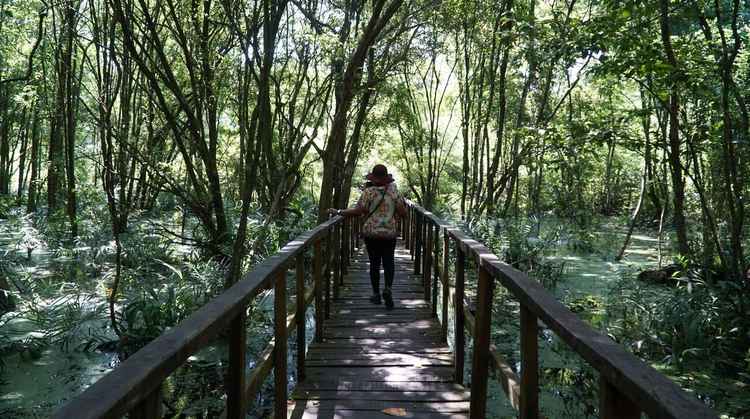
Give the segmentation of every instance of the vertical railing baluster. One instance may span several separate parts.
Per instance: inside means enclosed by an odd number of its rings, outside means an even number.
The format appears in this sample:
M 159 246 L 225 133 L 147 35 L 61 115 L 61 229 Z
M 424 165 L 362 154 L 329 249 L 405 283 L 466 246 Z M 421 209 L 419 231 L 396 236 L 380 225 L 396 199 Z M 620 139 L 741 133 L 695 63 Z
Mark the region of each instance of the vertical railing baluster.
M 339 296 L 339 288 L 341 272 L 341 254 L 342 248 L 340 240 L 341 232 L 341 223 L 337 223 L 333 231 L 332 244 L 333 252 L 332 256 L 333 260 L 332 264 L 333 266 L 333 276 L 332 280 L 333 284 L 333 299 L 336 300 Z
M 327 232 L 326 237 L 325 266 L 325 271 L 323 281 L 324 281 L 325 303 L 325 307 L 324 311 L 325 315 L 325 319 L 330 319 L 331 297 L 332 265 L 332 252 L 333 248 L 332 243 L 332 234 L 333 227 L 330 227 Z
M 477 298 L 474 337 L 474 348 L 472 362 L 470 419 L 482 419 L 486 417 L 487 389 L 489 373 L 489 356 L 492 297 L 492 277 L 479 261 Z
M 342 229 L 340 237 L 341 245 L 341 283 L 343 283 L 343 277 L 348 273 L 349 255 L 349 250 L 350 241 L 349 232 L 350 228 L 349 223 L 349 218 L 345 217 L 342 223 Z
M 323 334 L 323 323 L 324 319 L 323 306 L 323 288 L 321 273 L 322 258 L 321 239 L 315 240 L 313 251 L 313 281 L 315 296 L 315 325 L 316 329 L 315 334 L 315 338 L 316 342 L 321 342 Z
M 432 258 L 433 272 L 431 280 L 432 290 L 432 313 L 433 317 L 437 318 L 438 285 L 438 281 L 440 277 L 439 257 L 439 253 L 441 241 L 439 239 L 440 227 L 436 222 L 433 229 L 433 243 Z
M 275 392 L 274 405 L 274 415 L 275 419 L 287 419 L 287 336 L 287 310 L 286 287 L 286 269 L 281 269 L 275 278 L 274 297 L 275 343 L 273 356 L 274 360 L 274 388 Z
M 418 236 L 419 220 L 419 215 L 416 209 L 412 207 L 412 230 L 411 234 L 412 238 L 412 254 L 414 260 L 417 256 Z
M 539 415 L 538 392 L 538 328 L 536 315 L 521 303 L 520 315 L 521 349 L 521 374 L 520 419 L 537 419 Z
M 355 246 L 358 252 L 361 250 L 360 243 L 361 224 L 361 220 L 357 217 L 354 221 L 355 229 L 353 240 L 354 240 Z
M 443 228 L 442 267 L 441 277 L 442 295 L 442 308 L 441 312 L 442 318 L 442 335 L 446 342 L 448 338 L 448 330 L 449 296 L 450 284 L 449 286 L 450 279 L 449 252 L 450 240 L 447 229 Z
M 456 242 L 456 254 L 455 277 L 454 311 L 454 353 L 455 381 L 458 384 L 463 384 L 464 375 L 465 345 L 465 330 L 464 326 L 465 320 L 464 304 L 465 284 L 465 254 L 459 242 Z
M 641 412 L 637 405 L 632 400 L 617 389 L 602 375 L 600 375 L 599 384 L 600 384 L 599 399 L 600 410 L 599 415 L 599 419 L 639 419 L 641 416 Z
M 128 417 L 132 419 L 158 419 L 162 417 L 162 394 L 161 385 L 155 389 L 133 408 L 129 414 Z
M 244 418 L 246 411 L 246 400 L 245 396 L 246 380 L 245 370 L 246 362 L 246 310 L 243 309 L 230 323 L 229 340 L 229 367 L 227 379 L 227 418 Z
M 403 237 L 405 247 L 409 252 L 411 258 L 413 256 L 411 248 L 411 237 L 410 233 L 411 227 L 411 208 L 407 206 L 407 210 L 403 224 Z
M 305 316 L 306 312 L 305 301 L 305 270 L 304 265 L 305 252 L 302 250 L 296 259 L 296 296 L 297 344 L 297 379 L 299 383 L 305 379 L 305 359 L 306 337 L 306 322 Z
M 433 247 L 432 243 L 433 235 L 433 230 L 431 220 L 425 217 L 425 226 L 424 228 L 425 242 L 423 254 L 423 266 L 422 270 L 423 276 L 424 298 L 427 303 L 430 303 L 431 299 L 431 293 L 432 283 L 431 279 L 432 273 L 432 257 Z
M 415 211 L 415 239 L 414 256 L 414 275 L 420 275 L 421 271 L 422 257 L 421 253 L 422 241 L 422 215 Z

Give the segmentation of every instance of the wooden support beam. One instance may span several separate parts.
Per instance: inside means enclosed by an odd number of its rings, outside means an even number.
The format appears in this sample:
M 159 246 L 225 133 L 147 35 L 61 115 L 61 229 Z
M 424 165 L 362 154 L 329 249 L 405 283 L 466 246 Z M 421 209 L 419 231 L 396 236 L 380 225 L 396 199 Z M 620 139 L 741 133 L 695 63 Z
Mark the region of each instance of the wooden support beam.
M 433 271 L 430 282 L 432 287 L 432 313 L 433 317 L 437 318 L 438 287 L 438 281 L 441 276 L 439 262 L 439 252 L 441 247 L 440 232 L 440 227 L 435 223 L 433 230 L 433 242 L 432 257 Z
M 601 374 L 599 381 L 600 387 L 599 395 L 600 407 L 599 417 L 602 419 L 640 419 L 641 415 L 641 411 L 636 404 L 614 386 Z
M 128 416 L 132 419 L 160 419 L 162 416 L 162 391 L 161 386 L 157 386 L 157 388 L 153 391 L 134 407 Z
M 326 241 L 325 264 L 326 269 L 325 269 L 324 279 L 325 306 L 324 311 L 325 315 L 325 319 L 330 319 L 331 297 L 332 266 L 333 265 L 332 258 L 332 233 L 330 229 L 325 239 Z
M 333 256 L 333 299 L 339 299 L 339 286 L 341 282 L 340 278 L 342 274 L 341 267 L 341 226 L 340 224 L 334 228 L 333 233 L 333 241 L 332 245 L 333 251 L 332 258 Z
M 489 355 L 492 300 L 492 278 L 487 270 L 480 266 L 478 274 L 477 304 L 475 317 L 474 348 L 472 362 L 472 373 L 470 415 L 470 419 L 482 419 L 486 417 L 487 390 L 489 374 Z
M 415 217 L 416 224 L 415 225 L 415 234 L 414 257 L 414 275 L 420 275 L 422 267 L 422 242 L 423 238 L 422 231 L 423 233 L 422 225 L 423 227 L 422 216 L 416 212 Z
M 431 278 L 432 274 L 433 246 L 432 242 L 433 238 L 433 227 L 430 221 L 426 220 L 424 226 L 425 244 L 423 254 L 423 263 L 422 274 L 423 272 L 424 297 L 425 301 L 430 302 L 431 300 L 431 293 L 432 283 Z
M 445 230 L 443 230 L 442 265 L 441 275 L 442 293 L 442 308 L 441 313 L 442 319 L 441 328 L 442 334 L 446 342 L 448 338 L 448 312 L 450 287 L 449 262 L 450 239 Z
M 297 330 L 296 336 L 297 340 L 297 378 L 298 382 L 304 381 L 305 376 L 306 330 L 305 314 L 307 305 L 305 299 L 305 267 L 304 260 L 305 256 L 304 252 L 297 255 L 296 266 L 296 308 Z
M 286 269 L 281 269 L 275 279 L 274 298 L 275 337 L 274 357 L 274 415 L 275 419 L 287 419 L 287 311 L 286 286 Z
M 323 311 L 323 289 L 321 268 L 322 266 L 322 257 L 321 240 L 319 240 L 314 243 L 313 254 L 313 282 L 315 290 L 315 342 L 322 342 L 323 330 L 323 325 L 325 314 Z
M 246 366 L 246 350 L 247 346 L 246 341 L 246 312 L 244 309 L 231 323 L 230 327 L 229 346 L 229 366 L 226 387 L 227 385 L 227 417 L 234 419 L 244 418 L 247 410 L 246 404 L 246 400 L 244 396 L 246 385 L 245 364 Z
M 465 275 L 465 254 L 461 248 L 457 245 L 456 250 L 456 258 L 455 279 L 456 285 L 454 299 L 454 319 L 455 323 L 454 328 L 454 358 L 455 374 L 454 381 L 458 384 L 463 384 L 464 376 L 465 350 L 464 313 Z
M 344 276 L 348 273 L 349 258 L 350 252 L 350 239 L 349 235 L 350 227 L 350 218 L 346 217 L 343 222 L 341 231 L 340 231 L 341 255 L 340 262 L 341 260 L 341 272 L 340 279 L 342 285 Z
M 520 415 L 520 419 L 539 419 L 538 391 L 538 330 L 537 317 L 527 307 L 522 304 L 521 307 L 521 375 L 521 391 L 520 400 L 521 404 Z

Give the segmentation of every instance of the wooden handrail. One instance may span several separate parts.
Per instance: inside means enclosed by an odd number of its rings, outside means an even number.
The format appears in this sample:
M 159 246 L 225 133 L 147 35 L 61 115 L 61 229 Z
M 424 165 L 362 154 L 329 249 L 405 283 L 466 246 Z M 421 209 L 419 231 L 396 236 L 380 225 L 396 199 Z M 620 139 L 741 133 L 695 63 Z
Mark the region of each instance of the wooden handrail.
M 161 388 L 163 381 L 197 351 L 212 341 L 223 331 L 228 329 L 229 355 L 230 361 L 227 382 L 227 408 L 222 416 L 233 418 L 245 417 L 248 401 L 271 371 L 271 366 L 280 373 L 275 374 L 276 402 L 274 412 L 275 418 L 286 418 L 287 368 L 287 333 L 298 323 L 304 323 L 304 317 L 298 318 L 314 300 L 316 310 L 316 339 L 320 339 L 322 324 L 330 306 L 330 279 L 335 281 L 334 288 L 336 293 L 349 262 L 348 257 L 342 257 L 342 251 L 349 255 L 356 241 L 354 234 L 359 227 L 349 219 L 335 217 L 294 239 L 274 255 L 264 260 L 235 284 L 213 299 L 175 327 L 156 338 L 56 412 L 54 418 L 75 418 L 79 419 L 118 418 L 124 415 L 147 419 L 160 417 L 161 403 Z M 250 300 L 269 287 L 275 287 L 275 337 L 264 351 L 255 369 L 249 372 L 245 371 L 246 343 L 246 308 Z M 297 270 L 296 282 L 297 300 L 289 315 L 286 294 L 286 273 L 289 268 Z M 305 291 L 303 255 L 307 249 L 313 249 L 312 288 Z M 324 266 L 327 273 L 321 273 Z
M 491 351 L 491 344 L 488 337 L 492 302 L 492 282 L 500 282 L 521 304 L 521 370 L 520 387 L 512 370 L 502 372 L 510 383 L 507 388 L 522 418 L 538 418 L 538 319 L 542 322 L 600 374 L 600 418 L 640 418 L 641 411 L 653 418 L 718 418 L 717 414 L 660 373 L 607 337 L 591 328 L 555 298 L 535 280 L 501 261 L 492 251 L 460 230 L 413 202 L 408 201 L 409 213 L 408 220 L 414 225 L 405 229 L 414 233 L 408 240 L 407 247 L 414 248 L 415 274 L 428 267 L 423 261 L 436 260 L 436 250 L 422 244 L 431 240 L 428 230 L 438 229 L 454 243 L 456 252 L 456 288 L 454 306 L 457 311 L 455 318 L 455 340 L 456 361 L 463 360 L 464 347 L 463 328 L 465 320 L 471 320 L 475 338 L 472 375 L 471 418 L 480 418 L 485 416 L 487 372 L 490 362 L 505 369 L 507 364 L 502 364 L 502 357 Z M 463 262 L 466 257 L 475 261 L 478 269 L 478 289 L 476 315 L 469 319 L 463 304 L 464 274 Z M 441 274 L 436 273 L 443 281 L 444 293 L 449 291 L 449 276 L 444 272 L 448 267 L 443 265 Z M 463 380 L 462 366 L 456 363 L 456 380 Z M 426 289 L 429 275 L 423 271 Z M 514 393 L 519 386 L 521 395 Z

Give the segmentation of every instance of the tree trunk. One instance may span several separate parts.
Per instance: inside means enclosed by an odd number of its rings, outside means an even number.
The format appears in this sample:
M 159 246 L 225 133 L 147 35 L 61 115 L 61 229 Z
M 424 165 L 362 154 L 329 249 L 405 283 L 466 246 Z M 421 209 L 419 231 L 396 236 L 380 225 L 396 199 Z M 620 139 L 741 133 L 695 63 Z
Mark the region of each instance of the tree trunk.
M 31 154 L 30 158 L 31 162 L 31 170 L 28 189 L 28 195 L 26 213 L 34 213 L 37 209 L 37 204 L 39 175 L 40 143 L 38 104 L 34 107 L 31 134 Z
M 686 256 L 690 254 L 690 248 L 688 242 L 686 220 L 684 212 L 685 194 L 685 186 L 680 153 L 681 143 L 679 131 L 679 114 L 680 110 L 679 97 L 679 89 L 677 85 L 678 65 L 671 41 L 671 29 L 669 19 L 669 0 L 660 0 L 660 19 L 661 37 L 667 61 L 672 68 L 672 76 L 670 81 L 669 114 L 669 160 L 672 179 L 673 195 L 673 220 L 676 231 L 678 249 L 679 253 Z

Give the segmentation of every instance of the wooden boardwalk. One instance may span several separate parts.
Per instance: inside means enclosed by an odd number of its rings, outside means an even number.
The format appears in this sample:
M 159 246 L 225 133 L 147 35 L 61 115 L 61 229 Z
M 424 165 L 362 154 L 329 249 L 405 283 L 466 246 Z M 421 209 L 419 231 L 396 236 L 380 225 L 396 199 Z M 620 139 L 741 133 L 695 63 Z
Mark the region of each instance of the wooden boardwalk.
M 396 273 L 393 290 L 395 308 L 389 311 L 382 305 L 374 305 L 368 300 L 371 295 L 367 255 L 362 251 L 355 254 L 339 298 L 333 301 L 330 320 L 325 322 L 323 342 L 310 345 L 305 362 L 305 378 L 297 386 L 289 403 L 289 417 L 297 419 L 367 418 L 469 418 L 470 392 L 460 385 L 454 384 L 453 356 L 429 305 L 424 299 L 421 277 L 413 276 L 413 263 L 407 250 L 400 247 L 396 251 Z

